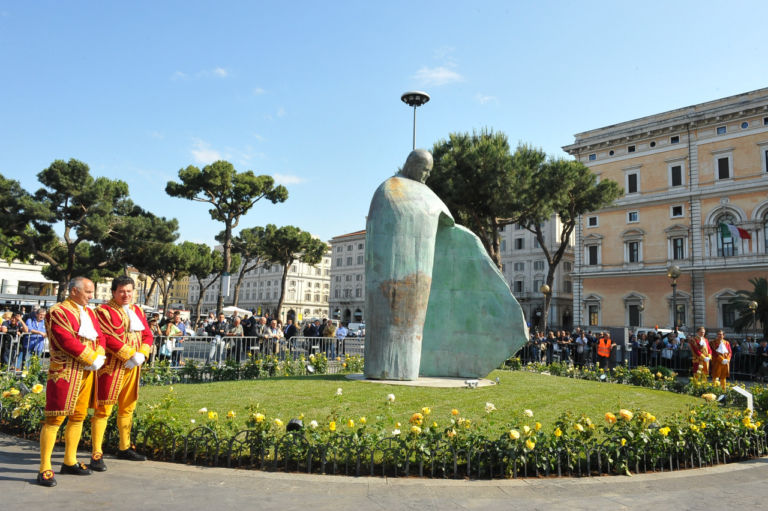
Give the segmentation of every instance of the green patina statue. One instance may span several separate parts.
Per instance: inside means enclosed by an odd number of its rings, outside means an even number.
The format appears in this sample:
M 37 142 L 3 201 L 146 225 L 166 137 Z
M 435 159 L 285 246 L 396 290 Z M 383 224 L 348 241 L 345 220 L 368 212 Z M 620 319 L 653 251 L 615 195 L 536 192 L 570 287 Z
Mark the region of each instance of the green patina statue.
M 375 379 L 414 380 L 420 376 L 475 377 L 485 376 L 524 344 L 528 334 L 522 311 L 501 274 L 486 253 L 478 238 L 470 231 L 456 224 L 447 207 L 424 183 L 432 167 L 432 155 L 426 150 L 415 150 L 409 156 L 402 171 L 379 186 L 371 202 L 366 229 L 366 312 L 365 377 Z

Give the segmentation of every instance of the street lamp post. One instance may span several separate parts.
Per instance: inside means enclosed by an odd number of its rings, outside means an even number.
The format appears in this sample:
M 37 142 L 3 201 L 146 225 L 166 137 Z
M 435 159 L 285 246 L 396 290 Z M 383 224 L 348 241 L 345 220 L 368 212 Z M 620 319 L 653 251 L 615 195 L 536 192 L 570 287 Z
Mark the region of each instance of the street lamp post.
M 752 313 L 753 317 L 753 343 L 757 342 L 756 335 L 757 331 L 756 320 L 756 312 L 758 307 L 758 303 L 754 300 L 749 302 L 748 306 Z
M 545 334 L 548 330 L 548 319 L 549 305 L 547 302 L 547 297 L 551 292 L 551 288 L 547 284 L 543 284 L 540 288 L 540 292 L 544 294 L 543 321 L 543 327 Z
M 426 103 L 430 100 L 430 96 L 426 92 L 420 91 L 411 91 L 403 94 L 402 93 L 401 100 L 409 106 L 413 106 L 413 144 L 412 149 L 415 149 L 416 118 L 416 108 Z
M 677 327 L 677 310 L 676 295 L 677 279 L 681 276 L 681 270 L 677 265 L 673 265 L 668 268 L 667 276 L 670 280 L 671 285 L 673 290 L 673 329 Z

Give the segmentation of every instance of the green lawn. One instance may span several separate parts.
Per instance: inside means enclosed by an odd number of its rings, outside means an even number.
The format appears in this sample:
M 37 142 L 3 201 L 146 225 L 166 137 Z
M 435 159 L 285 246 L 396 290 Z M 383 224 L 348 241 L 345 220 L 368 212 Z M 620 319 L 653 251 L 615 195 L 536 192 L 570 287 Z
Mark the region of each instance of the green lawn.
M 396 420 L 406 424 L 410 415 L 424 407 L 431 407 L 433 420 L 447 423 L 452 409 L 457 408 L 463 417 L 475 420 L 490 418 L 494 428 L 501 428 L 528 408 L 534 412 L 534 420 L 540 421 L 546 430 L 550 430 L 555 420 L 564 412 L 569 411 L 577 415 L 586 414 L 595 422 L 602 421 L 606 411 L 616 412 L 620 408 L 649 411 L 662 422 L 665 418 L 702 403 L 700 398 L 632 386 L 571 379 L 519 371 L 495 371 L 489 378 L 500 377 L 501 385 L 474 389 L 441 389 L 397 386 L 351 381 L 340 375 L 271 378 L 258 380 L 177 385 L 173 386 L 174 403 L 170 413 L 182 424 L 201 418 L 198 410 L 204 407 L 217 413 L 222 421 L 230 410 L 235 412 L 237 425 L 244 428 L 249 406 L 257 405 L 268 419 L 279 418 L 285 422 L 303 413 L 305 424 L 313 419 L 322 424 L 334 416 L 343 422 L 365 416 L 369 422 L 380 420 L 393 424 Z M 145 413 L 148 406 L 157 404 L 169 393 L 169 387 L 145 386 L 140 391 L 138 415 Z M 488 417 L 484 409 L 487 402 L 493 403 L 497 410 Z M 386 405 L 386 397 L 390 392 L 397 397 L 393 405 Z M 342 388 L 343 396 L 336 396 L 337 388 Z

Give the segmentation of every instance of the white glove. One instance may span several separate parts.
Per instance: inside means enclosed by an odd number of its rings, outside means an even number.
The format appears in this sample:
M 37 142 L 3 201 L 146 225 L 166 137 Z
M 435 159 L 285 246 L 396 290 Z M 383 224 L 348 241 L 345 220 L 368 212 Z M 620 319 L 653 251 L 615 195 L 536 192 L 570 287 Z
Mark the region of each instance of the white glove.
M 84 370 L 89 371 L 96 371 L 100 369 L 104 364 L 106 359 L 106 355 L 97 355 L 96 359 L 94 360 L 93 364 L 90 365 L 84 368 Z
M 131 358 L 127 360 L 125 364 L 125 368 L 129 370 L 142 365 L 145 362 L 146 358 L 142 353 L 136 352 Z
M 730 361 L 726 359 L 722 359 L 722 363 L 723 365 L 727 365 L 729 362 Z
M 709 362 L 711 359 L 711 357 L 706 357 L 703 359 L 707 362 Z

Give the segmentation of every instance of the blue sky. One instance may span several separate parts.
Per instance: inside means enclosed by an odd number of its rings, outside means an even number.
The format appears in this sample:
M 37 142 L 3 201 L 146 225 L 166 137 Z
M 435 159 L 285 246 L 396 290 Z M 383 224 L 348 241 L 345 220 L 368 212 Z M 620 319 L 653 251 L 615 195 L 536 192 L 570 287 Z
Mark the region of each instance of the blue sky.
M 506 133 L 513 145 L 524 140 L 560 157 L 575 133 L 668 110 L 768 86 L 765 31 L 768 1 L 633 2 L 389 1 L 200 2 L 0 1 L 0 174 L 20 181 L 30 192 L 39 188 L 35 175 L 56 159 L 76 158 L 89 164 L 93 174 L 127 181 L 134 201 L 157 214 L 179 219 L 181 239 L 211 244 L 221 225 L 211 220 L 204 204 L 167 197 L 163 189 L 181 168 L 226 158 L 239 170 L 273 175 L 290 190 L 285 204 L 258 203 L 239 225 L 295 225 L 325 239 L 364 228 L 370 198 L 377 186 L 402 164 L 411 148 L 412 110 L 400 102 L 400 94 L 411 89 L 427 90 L 433 99 L 417 112 L 417 146 L 428 148 L 452 132 L 489 128 Z

